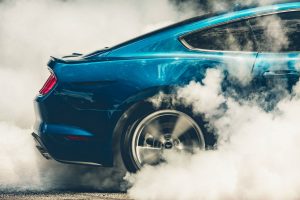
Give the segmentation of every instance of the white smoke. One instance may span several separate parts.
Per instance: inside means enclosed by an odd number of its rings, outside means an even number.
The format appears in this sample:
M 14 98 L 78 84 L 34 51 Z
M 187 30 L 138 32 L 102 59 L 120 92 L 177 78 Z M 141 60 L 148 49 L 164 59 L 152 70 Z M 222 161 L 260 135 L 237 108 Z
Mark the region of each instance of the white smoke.
M 57 55 L 69 54 L 73 52 L 80 52 L 84 53 L 100 49 L 104 47 L 113 45 L 156 28 L 175 22 L 195 14 L 184 9 L 179 13 L 177 7 L 166 0 L 149 0 L 145 1 L 133 0 L 105 0 L 101 1 L 93 0 L 12 0 L 2 0 L 0 4 L 0 87 L 1 94 L 0 103 L 0 147 L 0 190 L 11 188 L 18 189 L 43 189 L 54 188 L 91 187 L 99 189 L 109 189 L 119 183 L 114 180 L 115 173 L 107 169 L 98 169 L 59 164 L 54 161 L 46 161 L 36 152 L 31 136 L 31 128 L 34 122 L 33 99 L 49 74 L 46 65 L 50 55 Z
M 298 92 L 299 84 L 295 87 L 294 94 L 284 98 L 273 111 L 265 111 L 254 101 L 248 101 L 238 102 L 230 97 L 220 96 L 220 89 L 214 89 L 220 80 L 216 77 L 217 71 L 208 71 L 205 80 L 217 80 L 213 82 L 207 82 L 203 85 L 199 83 L 192 82 L 187 86 L 179 90 L 179 97 L 186 98 L 183 102 L 191 104 L 195 113 L 206 113 L 206 117 L 218 138 L 217 150 L 203 151 L 193 155 L 170 155 L 166 156 L 168 163 L 155 167 L 147 166 L 135 175 L 126 178 L 134 184 L 129 191 L 130 196 L 136 199 L 257 199 L 298 199 L 300 195 L 299 191 L 300 185 L 298 170 L 300 166 L 300 129 L 298 119 L 300 108 L 300 101 Z M 214 92 L 216 101 L 204 101 L 202 92 L 206 92 L 209 98 Z M 225 99 L 227 110 L 219 110 Z M 210 113 L 218 113 L 219 118 Z M 195 95 L 197 90 L 199 95 Z
M 204 113 L 208 115 L 214 114 L 214 112 L 225 100 L 222 94 L 221 87 L 221 83 L 223 80 L 223 75 L 220 71 L 213 69 L 208 69 L 206 78 L 203 81 L 203 85 L 196 82 L 192 81 L 186 86 L 178 89 L 177 94 L 177 98 L 180 99 L 183 104 L 188 105 L 192 105 L 194 112 L 199 113 Z

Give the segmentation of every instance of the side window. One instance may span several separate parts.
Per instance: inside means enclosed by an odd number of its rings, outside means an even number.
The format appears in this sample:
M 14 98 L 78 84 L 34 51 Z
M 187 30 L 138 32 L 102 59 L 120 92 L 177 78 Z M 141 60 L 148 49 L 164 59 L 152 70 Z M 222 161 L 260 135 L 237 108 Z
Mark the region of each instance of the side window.
M 266 52 L 281 52 L 296 51 L 300 51 L 300 12 L 293 11 L 295 12 L 289 12 L 265 16 L 254 18 L 249 20 L 252 29 L 259 49 L 259 51 Z
M 251 51 L 255 50 L 250 27 L 248 25 L 247 21 L 238 21 L 240 22 L 235 22 L 228 24 L 222 25 L 208 29 L 206 29 L 191 33 L 183 37 L 183 40 L 189 45 L 194 48 L 199 49 L 211 50 L 222 51 Z

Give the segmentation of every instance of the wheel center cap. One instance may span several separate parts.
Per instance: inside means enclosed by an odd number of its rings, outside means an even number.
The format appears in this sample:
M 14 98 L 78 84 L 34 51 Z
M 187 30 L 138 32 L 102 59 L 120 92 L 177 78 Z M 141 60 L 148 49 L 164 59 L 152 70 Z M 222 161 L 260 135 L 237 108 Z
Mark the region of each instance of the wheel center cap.
M 171 141 L 167 141 L 167 143 L 166 141 L 164 145 L 165 149 L 171 149 L 173 147 L 173 143 Z

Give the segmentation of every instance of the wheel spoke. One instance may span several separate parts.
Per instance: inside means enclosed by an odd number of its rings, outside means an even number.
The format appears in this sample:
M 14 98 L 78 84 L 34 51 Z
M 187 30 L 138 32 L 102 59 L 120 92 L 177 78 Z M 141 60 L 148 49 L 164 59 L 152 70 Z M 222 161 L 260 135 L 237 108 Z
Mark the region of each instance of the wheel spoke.
M 194 148 L 192 146 L 188 146 L 181 144 L 177 146 L 176 149 L 182 152 L 190 152 L 190 153 L 194 151 Z
M 162 149 L 161 148 L 145 146 L 138 146 L 136 150 L 138 155 L 142 161 L 149 164 L 157 162 L 160 157 L 162 153 Z
M 178 138 L 185 133 L 190 129 L 193 128 L 191 124 L 186 118 L 187 117 L 180 115 L 182 116 L 179 116 L 175 124 L 174 123 L 174 128 L 171 135 L 173 136 L 171 137 Z
M 152 136 L 153 136 L 154 139 L 159 140 L 160 136 L 162 135 L 161 130 L 161 126 L 158 121 L 156 121 L 152 123 L 147 125 L 145 129 L 146 132 Z

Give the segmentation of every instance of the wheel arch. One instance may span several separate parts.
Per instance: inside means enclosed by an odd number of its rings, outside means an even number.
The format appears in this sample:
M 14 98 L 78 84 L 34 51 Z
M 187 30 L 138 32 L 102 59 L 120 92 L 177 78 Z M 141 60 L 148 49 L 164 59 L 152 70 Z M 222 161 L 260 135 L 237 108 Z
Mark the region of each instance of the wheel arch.
M 113 127 L 112 138 L 112 148 L 113 156 L 115 157 L 117 151 L 119 151 L 119 145 L 122 133 L 122 131 L 126 123 L 126 122 L 131 114 L 142 106 L 148 103 L 150 104 L 151 102 L 146 100 L 160 93 L 161 92 L 165 94 L 171 94 L 175 92 L 176 86 L 172 85 L 173 86 L 159 86 L 153 87 L 138 93 L 126 99 L 117 109 L 121 111 L 117 115 L 112 117 L 115 119 L 115 123 Z

